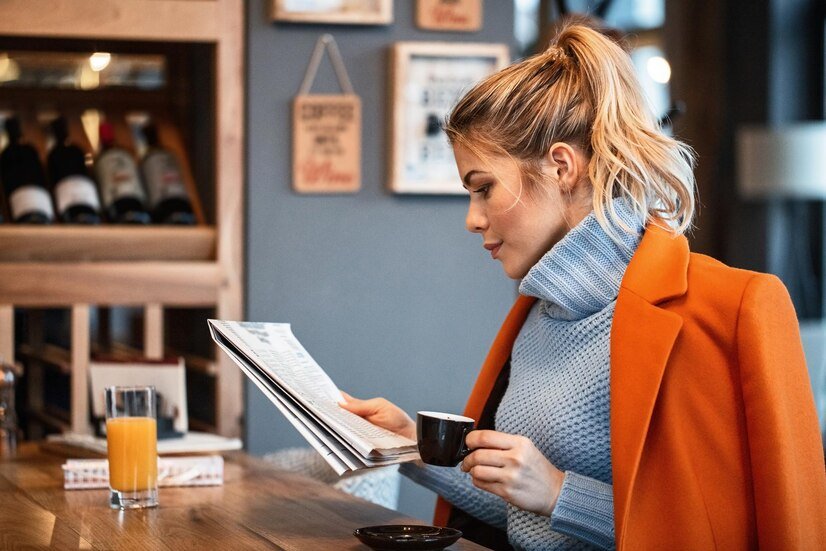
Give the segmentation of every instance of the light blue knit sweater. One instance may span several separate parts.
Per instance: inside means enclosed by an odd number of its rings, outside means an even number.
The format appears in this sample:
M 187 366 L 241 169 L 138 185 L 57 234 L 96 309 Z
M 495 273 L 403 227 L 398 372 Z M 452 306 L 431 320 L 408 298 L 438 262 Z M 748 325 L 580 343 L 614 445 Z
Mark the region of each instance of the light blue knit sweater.
M 619 230 L 623 244 L 614 242 L 597 221 L 593 213 L 576 226 L 532 268 L 520 284 L 519 293 L 538 298 L 516 340 L 512 351 L 510 380 L 495 416 L 496 430 L 528 437 L 555 466 L 566 473 L 563 486 L 551 519 L 518 509 L 494 495 L 475 488 L 468 475 L 461 470 L 405 463 L 400 470 L 403 474 L 436 492 L 461 509 L 487 523 L 506 530 L 511 544 L 518 549 L 587 549 L 593 546 L 605 549 L 614 548 L 614 533 L 609 421 L 609 343 L 611 323 L 622 276 L 641 239 L 642 227 L 624 203 L 616 199 L 613 204 L 623 221 L 639 233 L 632 235 Z

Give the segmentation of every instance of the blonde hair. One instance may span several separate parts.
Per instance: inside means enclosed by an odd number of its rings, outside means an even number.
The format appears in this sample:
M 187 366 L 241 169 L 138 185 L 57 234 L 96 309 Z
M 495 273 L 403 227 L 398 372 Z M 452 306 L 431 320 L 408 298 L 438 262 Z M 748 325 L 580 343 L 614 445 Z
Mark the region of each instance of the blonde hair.
M 676 233 L 685 233 L 691 226 L 696 206 L 693 150 L 687 145 L 664 134 L 646 101 L 628 55 L 618 44 L 591 27 L 570 22 L 563 26 L 545 51 L 516 63 L 486 78 L 461 98 L 446 119 L 445 130 L 452 145 L 463 144 L 478 152 L 477 144 L 489 151 L 502 153 L 517 160 L 529 183 L 539 181 L 541 161 L 555 142 L 564 142 L 577 146 L 589 156 L 588 173 L 593 190 L 593 206 L 598 223 L 616 239 L 620 238 L 611 226 L 634 232 L 617 216 L 612 199 L 625 197 L 642 225 L 655 219 L 671 226 Z

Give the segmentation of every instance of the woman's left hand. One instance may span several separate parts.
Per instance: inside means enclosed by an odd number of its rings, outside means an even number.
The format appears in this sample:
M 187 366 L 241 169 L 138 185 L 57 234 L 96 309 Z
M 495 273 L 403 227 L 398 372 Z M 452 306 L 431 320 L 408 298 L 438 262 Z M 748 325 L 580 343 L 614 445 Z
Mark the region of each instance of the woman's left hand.
M 525 437 L 489 430 L 476 430 L 469 433 L 466 438 L 466 445 L 473 450 L 464 460 L 461 467 L 463 471 L 469 472 L 475 486 L 499 496 L 509 503 L 521 509 L 546 516 L 550 516 L 556 504 L 564 478 L 564 473 L 556 468 L 535 446 L 531 440 Z

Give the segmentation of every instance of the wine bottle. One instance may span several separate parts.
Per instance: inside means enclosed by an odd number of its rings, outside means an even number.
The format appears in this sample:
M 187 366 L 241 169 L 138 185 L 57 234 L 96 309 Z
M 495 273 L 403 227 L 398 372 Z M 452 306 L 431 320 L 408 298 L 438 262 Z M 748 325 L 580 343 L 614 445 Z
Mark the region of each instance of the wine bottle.
M 99 186 L 101 199 L 106 217 L 110 222 L 122 224 L 148 224 L 152 221 L 146 209 L 146 195 L 141 183 L 136 164 L 131 154 L 125 150 L 115 145 L 114 132 L 111 124 L 104 122 L 100 124 L 100 133 L 101 151 L 95 164 L 95 171 Z
M 46 187 L 46 178 L 38 153 L 32 146 L 20 142 L 22 134 L 19 120 L 15 117 L 10 117 L 4 122 L 9 143 L 0 156 L 0 173 L 7 202 L 11 221 L 23 224 L 48 224 L 55 220 L 51 197 Z
M 49 153 L 47 161 L 50 180 L 58 217 L 63 222 L 71 224 L 97 224 L 101 222 L 100 203 L 94 182 L 89 178 L 85 163 L 84 152 L 77 146 L 67 142 L 68 134 L 66 119 L 58 116 L 51 124 L 55 144 Z
M 142 128 L 148 148 L 141 162 L 141 168 L 149 198 L 149 204 L 153 219 L 156 223 L 165 224 L 190 225 L 195 223 L 195 217 L 183 178 L 179 163 L 173 154 L 159 145 L 157 129 L 153 124 L 149 124 Z

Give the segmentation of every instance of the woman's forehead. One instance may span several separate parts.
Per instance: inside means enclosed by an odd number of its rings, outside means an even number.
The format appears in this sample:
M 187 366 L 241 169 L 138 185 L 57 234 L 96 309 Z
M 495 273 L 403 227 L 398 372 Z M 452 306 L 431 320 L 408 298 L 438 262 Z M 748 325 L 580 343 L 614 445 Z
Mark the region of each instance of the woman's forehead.
M 461 164 L 472 165 L 468 170 L 471 168 L 484 171 L 491 171 L 495 169 L 500 169 L 507 165 L 514 167 L 518 166 L 516 159 L 506 154 L 499 152 L 491 151 L 483 145 L 472 142 L 454 144 L 454 153 L 457 163 Z

